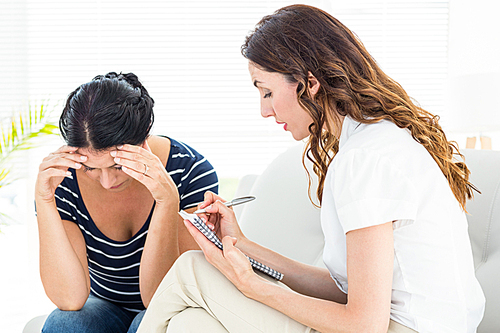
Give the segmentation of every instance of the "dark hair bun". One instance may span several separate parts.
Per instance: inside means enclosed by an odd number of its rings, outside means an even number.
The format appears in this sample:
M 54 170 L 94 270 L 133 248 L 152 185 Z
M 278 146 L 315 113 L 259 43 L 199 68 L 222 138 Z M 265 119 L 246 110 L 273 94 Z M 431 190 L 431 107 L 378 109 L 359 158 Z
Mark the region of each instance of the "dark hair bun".
M 149 135 L 154 119 L 153 111 L 154 101 L 134 73 L 121 73 L 111 72 L 104 75 L 96 76 L 92 81 L 82 85 L 69 95 L 67 102 L 59 122 L 61 132 L 68 145 L 78 147 L 90 147 L 96 150 L 104 150 L 122 144 L 141 144 Z

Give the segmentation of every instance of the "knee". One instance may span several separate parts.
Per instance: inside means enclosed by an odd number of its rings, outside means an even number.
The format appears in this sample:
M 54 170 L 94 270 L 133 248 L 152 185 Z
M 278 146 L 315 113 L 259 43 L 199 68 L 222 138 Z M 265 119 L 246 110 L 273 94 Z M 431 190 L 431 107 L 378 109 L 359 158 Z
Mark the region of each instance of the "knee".
M 206 260 L 202 251 L 198 250 L 191 250 L 183 253 L 179 256 L 175 263 L 175 264 L 179 265 L 186 264 L 192 264 L 201 261 L 206 261 Z
M 215 269 L 206 259 L 202 251 L 191 250 L 183 253 L 176 261 L 173 266 L 173 270 L 177 272 L 177 275 L 181 274 L 187 271 L 191 272 L 195 274 L 198 272 L 205 272 L 209 270 Z
M 190 283 L 197 280 L 197 276 L 200 274 L 204 275 L 214 270 L 218 272 L 218 270 L 207 261 L 202 251 L 187 251 L 180 255 L 164 278 L 158 289 L 162 289 L 169 288 L 174 283 L 179 283 L 181 284 Z
M 127 332 L 128 333 L 136 333 L 140 324 L 141 323 L 144 316 L 146 310 L 143 310 L 135 316 Z
M 55 309 L 47 318 L 42 329 L 42 333 L 50 333 L 75 331 L 81 331 L 78 329 L 83 329 L 82 324 L 82 315 L 81 311 L 66 311 L 58 309 Z

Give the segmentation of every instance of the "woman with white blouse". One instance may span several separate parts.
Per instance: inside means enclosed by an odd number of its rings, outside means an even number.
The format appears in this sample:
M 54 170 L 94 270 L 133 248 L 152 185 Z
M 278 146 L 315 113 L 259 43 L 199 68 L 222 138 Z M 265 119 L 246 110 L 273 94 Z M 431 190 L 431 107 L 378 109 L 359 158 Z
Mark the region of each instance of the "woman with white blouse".
M 233 211 L 222 204 L 222 198 L 208 192 L 201 207 L 208 213 L 201 216 L 209 226 L 214 226 L 223 244 L 222 252 L 186 220 L 186 226 L 205 253 L 189 252 L 180 257 L 163 280 L 150 303 L 138 332 L 313 332 L 474 332 L 482 318 L 485 301 L 481 288 L 475 276 L 465 214 L 465 204 L 475 188 L 468 180 L 469 171 L 455 145 L 447 140 L 435 116 L 416 105 L 401 86 L 383 72 L 355 35 L 331 15 L 314 7 L 295 5 L 283 8 L 261 20 L 242 46 L 242 53 L 248 59 L 251 79 L 261 96 L 261 113 L 263 117 L 273 117 L 297 140 L 309 140 L 304 156 L 311 160 L 319 180 L 317 195 L 321 202 L 321 221 L 325 238 L 324 261 L 327 269 L 309 266 L 284 257 L 247 239 L 239 228 Z M 284 274 L 283 281 L 277 282 L 253 271 L 246 255 Z

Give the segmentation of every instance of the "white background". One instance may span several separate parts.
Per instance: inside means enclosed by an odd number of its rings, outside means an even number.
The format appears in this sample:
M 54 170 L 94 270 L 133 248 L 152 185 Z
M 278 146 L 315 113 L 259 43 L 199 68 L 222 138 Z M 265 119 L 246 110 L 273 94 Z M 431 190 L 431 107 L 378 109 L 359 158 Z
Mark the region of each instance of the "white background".
M 245 36 L 262 16 L 293 1 L 151 1 L 76 1 L 0 0 L 0 118 L 10 114 L 28 100 L 50 99 L 57 115 L 61 109 L 61 101 L 79 85 L 109 71 L 135 72 L 156 101 L 155 112 L 156 116 L 155 133 L 168 135 L 192 145 L 213 163 L 221 178 L 236 178 L 248 173 L 260 173 L 276 154 L 295 143 L 289 134 L 271 120 L 260 117 L 257 91 L 250 82 L 245 60 L 239 53 Z M 452 121 L 457 113 L 449 109 L 447 101 L 455 96 L 448 89 L 449 81 L 464 74 L 500 73 L 498 57 L 500 49 L 498 6 L 495 0 L 400 1 L 323 1 L 303 1 L 321 7 L 334 15 L 354 31 L 386 72 L 400 83 L 426 109 L 441 116 L 448 135 L 463 145 L 466 136 L 478 134 L 455 129 Z M 62 142 L 54 138 L 29 154 L 24 161 L 27 179 L 0 190 L 0 210 L 12 214 L 18 222 L 2 229 L 0 236 L 0 332 L 20 332 L 25 322 L 35 315 L 49 312 L 54 306 L 45 298 L 38 275 L 36 222 L 33 217 L 32 191 L 37 166 L 42 157 Z M 494 150 L 500 147 L 499 127 L 486 134 L 492 136 Z

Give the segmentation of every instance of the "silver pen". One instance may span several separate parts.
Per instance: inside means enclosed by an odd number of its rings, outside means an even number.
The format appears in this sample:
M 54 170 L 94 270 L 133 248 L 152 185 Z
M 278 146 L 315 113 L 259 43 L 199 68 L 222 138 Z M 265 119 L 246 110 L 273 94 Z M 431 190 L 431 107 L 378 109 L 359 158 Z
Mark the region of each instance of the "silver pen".
M 234 198 L 233 200 L 222 203 L 227 207 L 229 207 L 242 204 L 245 203 L 255 200 L 257 198 L 254 196 L 243 196 L 245 197 Z M 195 214 L 206 213 L 206 209 L 198 209 L 200 210 L 196 210 L 193 214 Z

